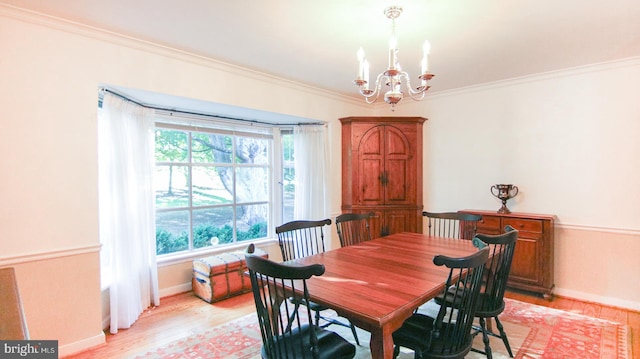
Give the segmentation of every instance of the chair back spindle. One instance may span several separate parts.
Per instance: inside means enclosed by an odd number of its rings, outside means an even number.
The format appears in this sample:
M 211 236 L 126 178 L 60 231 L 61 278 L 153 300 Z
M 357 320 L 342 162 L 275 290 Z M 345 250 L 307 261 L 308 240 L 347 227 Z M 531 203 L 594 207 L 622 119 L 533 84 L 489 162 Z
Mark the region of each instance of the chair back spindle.
M 323 227 L 332 224 L 330 219 L 313 221 L 311 220 L 300 220 L 289 222 L 277 227 L 276 230 L 283 259 L 285 261 L 301 258 L 320 253 L 325 252 L 324 234 Z
M 442 212 L 438 213 L 425 211 L 422 216 L 427 218 L 428 235 L 461 239 L 472 239 L 475 235 L 477 231 L 477 222 L 482 219 L 482 215 L 454 212 Z
M 342 247 L 344 247 L 371 240 L 370 223 L 369 224 L 370 218 L 374 217 L 375 213 L 372 212 L 368 213 L 348 213 L 337 216 L 335 220 L 337 231 L 340 241 Z

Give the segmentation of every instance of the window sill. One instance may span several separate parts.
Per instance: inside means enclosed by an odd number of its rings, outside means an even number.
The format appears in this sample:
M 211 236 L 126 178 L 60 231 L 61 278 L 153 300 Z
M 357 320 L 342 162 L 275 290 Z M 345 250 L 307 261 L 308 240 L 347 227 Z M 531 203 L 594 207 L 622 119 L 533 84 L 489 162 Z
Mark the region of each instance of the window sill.
M 169 266 L 181 263 L 190 262 L 198 258 L 217 255 L 217 254 L 231 252 L 240 250 L 244 251 L 250 243 L 254 243 L 258 247 L 271 245 L 278 240 L 274 238 L 268 238 L 254 241 L 248 241 L 225 246 L 206 249 L 172 255 L 167 255 L 157 259 L 157 263 L 158 267 L 162 267 Z

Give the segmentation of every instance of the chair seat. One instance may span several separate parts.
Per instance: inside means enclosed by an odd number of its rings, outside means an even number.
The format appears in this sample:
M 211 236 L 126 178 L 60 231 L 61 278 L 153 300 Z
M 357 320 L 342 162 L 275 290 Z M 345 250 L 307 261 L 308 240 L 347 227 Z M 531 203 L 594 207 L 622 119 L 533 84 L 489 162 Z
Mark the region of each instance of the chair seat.
M 312 301 L 307 301 L 303 299 L 301 300 L 297 300 L 293 298 L 288 299 L 293 303 L 307 306 L 314 311 L 323 311 L 329 309 L 328 307 L 318 304 Z
M 308 351 L 311 347 L 309 331 L 315 328 L 318 341 L 318 350 L 320 359 L 333 359 L 354 358 L 356 349 L 354 345 L 351 344 L 343 338 L 334 332 L 309 325 L 304 325 L 294 329 L 289 333 L 278 336 L 275 341 L 275 345 L 282 348 L 286 348 L 286 355 L 283 353 L 280 357 L 301 358 L 312 357 Z M 262 351 L 262 358 L 269 359 L 268 352 L 263 346 Z
M 498 305 L 492 299 L 489 294 L 481 293 L 479 300 L 480 305 L 478 307 L 476 311 L 476 317 L 490 318 L 497 316 L 503 312 L 505 307 L 505 303 L 502 299 Z
M 488 318 L 496 316 L 504 311 L 505 304 L 503 299 L 499 304 L 495 304 L 494 298 L 490 294 L 484 293 L 480 293 L 478 300 L 478 306 L 476 310 L 476 317 L 481 317 Z M 441 305 L 444 301 L 444 294 L 440 294 L 434 298 L 435 303 Z M 453 306 L 455 307 L 460 304 L 456 303 Z M 452 293 L 450 290 L 449 292 L 451 295 Z M 451 303 L 448 305 L 451 306 Z
M 442 350 L 445 343 L 449 338 L 443 336 L 432 338 L 429 333 L 433 330 L 434 318 L 421 314 L 414 314 L 407 319 L 399 329 L 392 334 L 395 345 L 408 348 L 412 350 L 416 353 L 416 358 L 425 358 L 424 353 L 429 352 L 428 358 L 447 358 L 451 354 Z M 471 350 L 472 346 L 472 340 L 468 338 L 469 346 L 461 352 L 454 353 L 452 357 L 461 358 Z M 442 332 L 446 332 L 448 324 L 443 323 Z M 472 337 L 470 332 L 469 337 Z
M 419 314 L 414 314 L 405 321 L 401 327 L 392 334 L 395 346 L 396 345 L 409 348 L 415 351 L 422 351 L 427 349 L 429 345 L 429 334 L 433 327 L 434 319 L 425 315 Z

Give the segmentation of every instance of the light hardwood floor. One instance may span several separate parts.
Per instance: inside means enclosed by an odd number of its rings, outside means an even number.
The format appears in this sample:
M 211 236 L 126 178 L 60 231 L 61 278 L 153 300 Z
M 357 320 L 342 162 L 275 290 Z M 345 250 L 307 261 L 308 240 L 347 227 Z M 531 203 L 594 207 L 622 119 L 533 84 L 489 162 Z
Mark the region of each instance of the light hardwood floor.
M 208 304 L 197 298 L 192 292 L 188 292 L 169 297 L 162 298 L 160 306 L 145 311 L 138 320 L 130 329 L 122 330 L 116 335 L 106 334 L 106 344 L 79 354 L 67 357 L 76 359 L 93 358 L 133 358 L 137 354 L 154 350 L 177 339 L 238 318 L 255 310 L 252 295 L 249 293 L 212 304 Z M 634 358 L 640 358 L 640 312 L 636 312 L 557 296 L 551 301 L 535 296 L 521 292 L 509 291 L 506 296 L 513 299 L 539 305 L 573 312 L 594 317 L 628 324 L 632 329 Z

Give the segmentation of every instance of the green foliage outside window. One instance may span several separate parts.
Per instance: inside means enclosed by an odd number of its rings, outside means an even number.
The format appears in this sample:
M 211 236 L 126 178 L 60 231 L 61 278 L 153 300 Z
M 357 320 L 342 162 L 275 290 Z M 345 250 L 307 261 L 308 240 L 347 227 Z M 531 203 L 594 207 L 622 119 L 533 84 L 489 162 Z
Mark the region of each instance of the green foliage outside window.
M 233 243 L 233 229 L 230 225 L 225 225 L 221 227 L 216 227 L 209 225 L 202 225 L 194 228 L 194 248 L 201 248 L 210 246 L 213 238 L 217 238 L 217 245 Z M 161 229 L 156 229 L 157 250 L 157 254 L 165 254 L 188 250 L 188 234 L 183 232 L 176 236 L 172 236 L 168 231 Z M 238 241 L 246 240 L 264 237 L 267 235 L 267 223 L 263 222 L 252 225 L 248 231 L 238 231 L 237 236 Z

